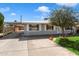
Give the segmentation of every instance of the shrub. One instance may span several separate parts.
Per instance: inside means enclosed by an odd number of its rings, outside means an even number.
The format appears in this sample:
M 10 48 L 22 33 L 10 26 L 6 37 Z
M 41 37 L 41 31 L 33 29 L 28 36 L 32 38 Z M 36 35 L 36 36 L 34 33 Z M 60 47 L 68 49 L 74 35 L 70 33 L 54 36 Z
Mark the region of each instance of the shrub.
M 65 47 L 73 48 L 74 49 L 79 50 L 79 40 L 73 41 L 72 41 L 67 38 L 61 38 L 57 40 L 57 43 L 62 46 Z
M 74 41 L 71 41 L 67 38 L 60 38 L 58 42 L 58 44 L 59 44 L 64 47 L 73 47 L 74 43 Z
M 79 40 L 76 40 L 74 44 L 73 48 L 79 50 Z

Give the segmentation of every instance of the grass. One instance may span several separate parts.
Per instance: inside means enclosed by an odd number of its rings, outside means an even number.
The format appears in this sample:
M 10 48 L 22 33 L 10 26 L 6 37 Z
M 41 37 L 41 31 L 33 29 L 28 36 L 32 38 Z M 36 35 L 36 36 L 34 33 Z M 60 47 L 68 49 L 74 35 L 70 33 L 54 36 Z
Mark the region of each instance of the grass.
M 67 48 L 68 50 L 74 53 L 79 56 L 79 51 L 75 49 L 71 48 Z
M 78 50 L 74 48 L 68 47 L 63 47 L 74 53 L 77 55 L 79 55 L 79 50 Z M 79 36 L 72 36 L 68 37 L 65 37 L 69 39 L 68 40 L 72 41 L 76 42 L 74 41 L 79 41 Z M 58 36 L 55 42 L 59 45 L 61 44 L 58 44 L 58 42 L 60 38 Z
M 72 37 L 67 37 L 69 40 L 74 41 L 79 40 L 79 36 L 70 36 Z

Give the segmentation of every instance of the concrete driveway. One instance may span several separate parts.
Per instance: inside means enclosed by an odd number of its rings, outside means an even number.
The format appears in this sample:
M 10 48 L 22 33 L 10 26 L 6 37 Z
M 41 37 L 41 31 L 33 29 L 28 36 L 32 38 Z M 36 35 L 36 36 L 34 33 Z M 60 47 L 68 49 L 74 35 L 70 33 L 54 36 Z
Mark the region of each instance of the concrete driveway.
M 14 37 L 17 35 L 11 34 L 8 35 L 9 38 L 5 37 L 7 38 L 0 39 L 0 56 L 75 56 L 75 54 L 69 51 L 64 48 L 61 47 L 57 45 L 53 42 L 46 38 L 39 38 L 39 37 L 35 39 L 32 37 L 31 36 L 29 41 L 28 39 L 30 38 L 24 37 Z M 12 40 L 11 38 L 12 35 Z

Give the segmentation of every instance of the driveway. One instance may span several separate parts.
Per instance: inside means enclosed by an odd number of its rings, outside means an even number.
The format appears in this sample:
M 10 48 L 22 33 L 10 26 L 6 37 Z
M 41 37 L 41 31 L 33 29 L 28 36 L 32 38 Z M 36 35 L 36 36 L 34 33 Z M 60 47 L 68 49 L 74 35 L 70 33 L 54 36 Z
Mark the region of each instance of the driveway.
M 33 37 L 35 38 L 31 37 L 30 36 L 30 41 L 29 39 L 28 41 L 29 37 L 14 37 L 17 36 L 13 34 L 9 34 L 7 37 L 0 40 L 0 56 L 75 56 L 75 54 L 69 51 L 68 50 L 57 45 L 53 42 L 48 39 L 49 38 L 43 38 L 35 37 L 37 38 Z M 12 35 L 12 40 L 11 38 Z M 10 38 L 7 38 L 8 37 Z

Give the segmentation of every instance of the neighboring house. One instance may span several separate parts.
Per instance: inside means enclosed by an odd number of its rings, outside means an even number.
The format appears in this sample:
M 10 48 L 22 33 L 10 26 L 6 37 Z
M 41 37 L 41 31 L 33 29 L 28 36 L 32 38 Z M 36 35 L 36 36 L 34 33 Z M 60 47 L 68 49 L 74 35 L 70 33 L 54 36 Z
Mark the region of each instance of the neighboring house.
M 18 32 L 24 32 L 24 35 L 46 35 L 57 34 L 61 34 L 62 33 L 61 28 L 57 26 L 53 26 L 49 24 L 49 21 L 45 20 L 43 21 L 31 21 L 21 22 L 23 23 L 19 22 L 7 22 L 4 24 L 8 24 L 13 27 L 13 31 Z M 70 32 L 77 33 L 75 32 L 79 31 L 78 26 L 78 24 L 76 29 L 76 27 L 72 27 L 73 31 L 70 29 L 72 28 L 67 28 L 63 29 L 65 30 L 65 34 L 67 34 L 72 33 Z

